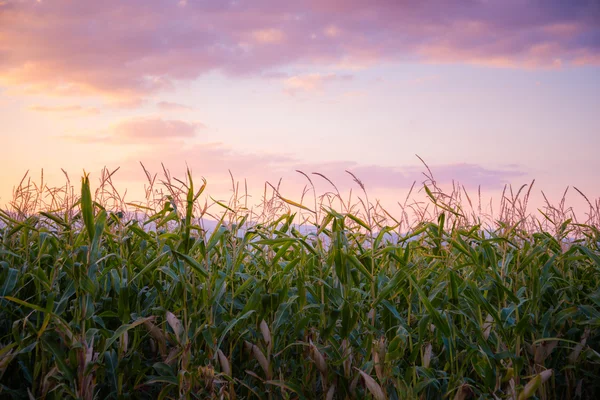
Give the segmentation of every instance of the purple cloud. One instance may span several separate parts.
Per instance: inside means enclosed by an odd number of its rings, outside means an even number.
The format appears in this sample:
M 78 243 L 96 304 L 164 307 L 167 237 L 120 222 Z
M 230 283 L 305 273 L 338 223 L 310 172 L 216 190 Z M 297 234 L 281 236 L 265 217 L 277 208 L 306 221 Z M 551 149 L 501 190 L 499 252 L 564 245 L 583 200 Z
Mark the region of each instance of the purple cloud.
M 361 0 L 237 1 L 188 1 L 172 2 L 149 0 L 88 2 L 24 0 L 0 3 L 0 85 L 18 87 L 28 91 L 58 94 L 88 94 L 107 97 L 117 101 L 134 101 L 153 92 L 172 88 L 176 81 L 193 79 L 211 70 L 218 70 L 231 74 L 267 74 L 289 65 L 322 65 L 359 66 L 390 61 L 415 60 L 431 62 L 456 62 L 508 67 L 559 67 L 563 65 L 600 64 L 600 3 L 593 0 L 566 1 L 554 0 L 481 0 L 419 1 L 377 0 L 366 2 Z
M 124 163 L 124 170 L 131 170 L 134 175 L 138 170 L 138 162 L 141 161 L 152 169 L 158 170 L 161 162 L 173 169 L 175 177 L 183 173 L 186 165 L 209 179 L 229 180 L 229 170 L 238 178 L 245 179 L 261 184 L 266 180 L 274 183 L 282 179 L 286 181 L 307 184 L 307 180 L 295 171 L 301 171 L 312 177 L 313 183 L 330 185 L 313 173 L 322 174 L 335 183 L 340 190 L 357 189 L 352 177 L 345 171 L 349 171 L 362 181 L 368 190 L 409 188 L 416 180 L 418 187 L 425 179 L 423 172 L 427 170 L 420 164 L 397 166 L 367 165 L 349 161 L 306 163 L 290 155 L 279 155 L 267 153 L 245 153 L 237 151 L 221 143 L 213 143 L 193 144 L 184 146 L 161 142 L 159 156 L 154 148 L 133 155 Z M 442 185 L 457 182 L 468 188 L 501 189 L 505 184 L 525 176 L 526 172 L 517 167 L 505 168 L 493 168 L 475 164 L 443 164 L 430 166 L 437 183 Z

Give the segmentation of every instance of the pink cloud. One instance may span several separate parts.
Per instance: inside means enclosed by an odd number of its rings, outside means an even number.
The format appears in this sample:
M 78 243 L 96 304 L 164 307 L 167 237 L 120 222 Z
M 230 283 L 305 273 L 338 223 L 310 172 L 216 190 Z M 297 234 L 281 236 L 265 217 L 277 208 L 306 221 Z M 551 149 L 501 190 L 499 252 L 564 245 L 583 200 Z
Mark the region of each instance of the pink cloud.
M 409 188 L 415 181 L 419 184 L 426 180 L 422 173 L 426 168 L 415 158 L 416 164 L 399 166 L 367 165 L 349 161 L 343 161 L 316 163 L 306 163 L 292 156 L 266 153 L 246 153 L 237 151 L 221 143 L 206 143 L 183 146 L 169 143 L 161 143 L 159 157 L 155 148 L 139 152 L 126 161 L 123 166 L 125 171 L 129 170 L 133 176 L 138 176 L 138 166 L 140 160 L 152 170 L 160 170 L 160 162 L 172 169 L 175 176 L 183 175 L 186 165 L 211 180 L 230 181 L 229 171 L 239 179 L 248 179 L 259 185 L 266 180 L 276 184 L 281 178 L 285 181 L 306 184 L 307 180 L 295 171 L 299 170 L 311 176 L 314 182 L 324 184 L 323 180 L 312 173 L 319 173 L 324 175 L 336 184 L 340 190 L 357 189 L 353 179 L 346 171 L 350 171 L 358 177 L 369 190 Z M 446 185 L 456 181 L 468 188 L 476 188 L 480 185 L 485 189 L 499 189 L 516 179 L 521 179 L 527 174 L 518 166 L 494 168 L 475 164 L 460 164 L 430 165 L 437 183 Z
M 260 29 L 252 31 L 251 34 L 252 38 L 257 42 L 263 44 L 279 44 L 285 42 L 285 34 L 282 30 L 278 29 L 274 29 Z
M 422 173 L 426 168 L 419 164 L 394 167 L 377 165 L 367 165 L 350 162 L 340 162 L 309 165 L 305 166 L 301 165 L 297 168 L 307 171 L 322 173 L 334 181 L 351 183 L 346 170 L 351 172 L 359 178 L 368 188 L 377 189 L 409 188 L 415 180 L 419 184 L 427 180 Z M 481 186 L 488 189 L 497 189 L 514 179 L 525 176 L 525 172 L 518 168 L 508 169 L 504 168 L 500 169 L 487 167 L 475 164 L 463 164 L 439 164 L 430 166 L 436 181 L 441 184 L 449 184 L 456 182 L 471 188 Z
M 342 33 L 342 31 L 337 26 L 333 25 L 330 25 L 326 27 L 323 32 L 326 36 L 331 37 L 337 37 L 341 35 Z
M 408 80 L 407 83 L 413 85 L 421 85 L 427 83 L 428 83 L 439 80 L 440 76 L 438 75 L 427 75 Z
M 191 107 L 177 103 L 171 102 L 161 101 L 156 104 L 158 108 L 162 111 L 188 111 L 192 110 L 192 107 Z
M 178 138 L 187 138 L 195 136 L 196 132 L 200 129 L 206 128 L 202 123 L 192 123 L 176 120 L 165 120 L 158 118 L 135 118 L 118 123 L 112 130 L 114 135 L 120 138 L 135 139 Z
M 284 84 L 284 91 L 293 96 L 299 92 L 321 92 L 326 84 L 337 81 L 345 81 L 353 79 L 351 75 L 325 74 L 314 73 L 314 74 L 297 75 L 286 78 L 283 82 Z
M 166 142 L 176 140 L 193 139 L 196 135 L 198 131 L 207 128 L 204 124 L 196 122 L 188 122 L 177 120 L 165 120 L 160 118 L 150 117 L 134 118 L 121 121 L 112 126 L 106 131 L 93 134 L 83 135 L 70 135 L 61 137 L 64 139 L 80 143 L 99 143 L 104 142 L 108 143 L 129 144 L 162 144 Z
M 600 7 L 593 1 L 534 0 L 526 2 L 518 0 L 465 0 L 408 2 L 391 0 L 364 1 L 360 0 L 303 0 L 291 2 L 276 2 L 268 0 L 225 2 L 215 0 L 199 2 L 131 1 L 74 2 L 65 0 L 45 1 L 0 2 L 0 85 L 14 87 L 27 92 L 63 95 L 84 94 L 133 103 L 151 93 L 171 89 L 176 81 L 193 79 L 209 71 L 218 70 L 231 74 L 261 74 L 291 65 L 334 65 L 342 68 L 391 61 L 411 60 L 470 63 L 505 67 L 550 68 L 568 65 L 600 64 Z

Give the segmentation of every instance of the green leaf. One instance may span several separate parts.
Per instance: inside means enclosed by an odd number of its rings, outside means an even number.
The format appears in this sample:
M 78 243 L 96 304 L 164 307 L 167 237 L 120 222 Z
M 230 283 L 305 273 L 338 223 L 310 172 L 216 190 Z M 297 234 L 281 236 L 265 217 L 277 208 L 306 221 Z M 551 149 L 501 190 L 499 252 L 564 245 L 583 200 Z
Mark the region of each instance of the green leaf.
M 1 288 L 0 289 L 0 297 L 3 297 L 12 292 L 16 286 L 18 279 L 18 270 L 17 270 L 13 268 L 8 268 L 8 271 L 7 276 L 4 281 Z
M 183 259 L 200 277 L 204 278 L 208 278 L 208 274 L 204 268 L 200 265 L 200 263 L 190 256 L 187 255 L 176 251 L 172 249 L 172 252 Z
M 91 194 L 89 178 L 86 173 L 82 179 L 81 194 L 81 211 L 86 229 L 87 229 L 88 236 L 90 241 L 93 240 L 94 236 L 95 229 L 94 224 L 94 215 L 93 202 Z
M 252 315 L 255 311 L 256 310 L 251 310 L 236 318 L 229 322 L 229 323 L 221 334 L 221 335 L 217 344 L 217 348 L 220 348 L 223 341 L 230 330 L 241 321 L 246 319 Z
M 120 338 L 122 334 L 142 324 L 147 321 L 150 321 L 154 319 L 153 315 L 152 317 L 139 318 L 135 321 L 129 324 L 125 324 L 121 325 L 105 343 L 103 353 L 107 351 L 116 340 Z
M 44 337 L 42 341 L 44 348 L 50 350 L 54 357 L 54 360 L 58 368 L 58 369 L 69 382 L 73 382 L 74 378 L 73 370 L 66 364 L 67 356 L 63 350 L 55 343 L 48 340 Z

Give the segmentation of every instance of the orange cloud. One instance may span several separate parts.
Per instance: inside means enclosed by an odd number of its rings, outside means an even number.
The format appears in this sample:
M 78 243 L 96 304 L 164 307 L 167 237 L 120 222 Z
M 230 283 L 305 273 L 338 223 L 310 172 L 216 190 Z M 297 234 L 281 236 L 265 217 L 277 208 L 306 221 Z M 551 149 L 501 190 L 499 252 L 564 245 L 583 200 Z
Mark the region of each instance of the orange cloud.
M 92 107 L 83 107 L 78 105 L 66 106 L 42 106 L 37 105 L 29 107 L 29 110 L 38 112 L 47 113 L 68 113 L 91 114 L 98 114 L 100 113 L 99 109 Z
M 324 33 L 326 36 L 334 38 L 340 35 L 341 34 L 341 30 L 336 26 L 334 25 L 330 25 L 325 28 Z
M 344 81 L 351 80 L 353 76 L 349 75 L 325 74 L 314 73 L 312 74 L 298 75 L 287 78 L 284 81 L 284 91 L 290 95 L 294 95 L 300 92 L 319 92 L 323 90 L 325 84 L 336 81 Z
M 279 44 L 285 41 L 285 33 L 278 29 L 260 29 L 252 32 L 252 36 L 254 39 L 256 41 L 263 44 Z

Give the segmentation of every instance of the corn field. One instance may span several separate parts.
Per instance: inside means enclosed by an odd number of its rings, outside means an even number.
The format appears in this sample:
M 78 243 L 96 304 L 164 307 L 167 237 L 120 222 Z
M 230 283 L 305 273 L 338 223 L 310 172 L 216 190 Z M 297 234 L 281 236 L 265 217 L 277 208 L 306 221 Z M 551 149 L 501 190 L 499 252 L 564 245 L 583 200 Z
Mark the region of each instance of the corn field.
M 207 182 L 195 187 L 190 173 L 182 182 L 165 173 L 164 192 L 158 194 L 156 178 L 149 174 L 146 203 L 124 203 L 111 188 L 110 174 L 104 172 L 99 191 L 92 191 L 87 174 L 75 190 L 70 184 L 55 190 L 21 185 L 10 208 L 0 212 L 0 398 L 29 399 L 254 399 L 530 399 L 600 399 L 600 232 L 593 211 L 585 224 L 576 221 L 556 207 L 539 214 L 539 220 L 519 212 L 524 200 L 507 201 L 490 226 L 459 206 L 456 194 L 443 195 L 434 184 L 423 187 L 429 203 L 412 207 L 419 220 L 395 219 L 363 195 L 355 208 L 335 195 L 295 202 L 281 196 L 274 187 L 272 200 L 262 202 L 262 214 L 253 213 L 237 197 L 227 204 L 217 201 L 209 207 L 199 201 Z M 215 216 L 216 226 L 208 230 L 201 221 Z

